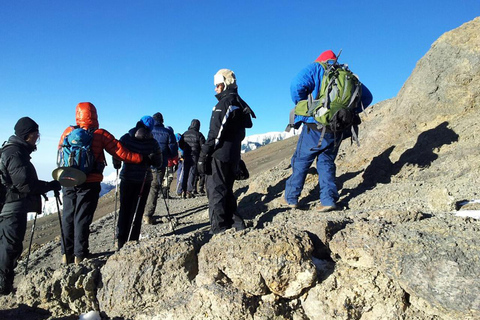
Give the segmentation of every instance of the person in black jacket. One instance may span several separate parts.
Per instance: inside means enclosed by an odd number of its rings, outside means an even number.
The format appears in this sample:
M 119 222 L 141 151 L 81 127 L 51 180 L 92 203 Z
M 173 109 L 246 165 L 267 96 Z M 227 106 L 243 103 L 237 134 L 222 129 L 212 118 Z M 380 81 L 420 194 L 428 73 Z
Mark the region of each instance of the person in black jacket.
M 158 143 L 153 137 L 151 132 L 154 124 L 153 118 L 149 116 L 145 116 L 136 124 L 138 125 L 120 138 L 120 142 L 127 148 L 133 152 L 144 154 L 149 154 L 148 160 L 139 164 L 127 163 L 125 162 L 120 173 L 120 205 L 119 216 L 117 224 L 117 249 L 120 249 L 128 240 L 139 240 L 142 219 L 153 176 L 149 166 L 157 168 L 161 167 L 162 163 L 162 156 L 160 147 Z M 115 165 L 118 165 L 118 160 L 114 158 Z
M 22 243 L 26 232 L 27 220 L 27 212 L 34 212 L 41 213 L 41 195 L 53 190 L 58 192 L 61 188 L 60 182 L 54 180 L 49 182 L 39 180 L 35 169 L 30 160 L 30 154 L 36 150 L 36 144 L 40 136 L 38 124 L 29 117 L 22 117 L 15 125 L 15 134 L 10 137 L 7 143 L 3 145 L 0 160 L 1 181 L 7 190 L 5 202 L 0 214 L 0 294 L 9 294 L 12 290 L 14 275 L 14 269 L 23 249 Z
M 187 131 L 182 136 L 179 142 L 179 146 L 183 151 L 184 155 L 183 168 L 184 175 L 182 184 L 183 196 L 185 198 L 190 198 L 194 197 L 194 193 L 197 173 L 197 164 L 201 148 L 205 141 L 205 137 L 200 131 L 200 121 L 197 119 L 193 119 Z
M 251 117 L 256 117 L 249 106 L 238 96 L 235 74 L 229 69 L 220 69 L 214 77 L 215 90 L 218 101 L 212 112 L 207 140 L 201 149 L 198 165 L 199 172 L 207 175 L 206 179 L 207 193 L 209 205 L 209 215 L 211 227 L 210 233 L 214 234 L 222 232 L 233 227 L 237 230 L 241 230 L 245 228 L 244 220 L 238 215 L 236 199 L 233 193 L 233 186 L 241 154 L 241 143 L 245 136 L 245 129 L 253 127 Z

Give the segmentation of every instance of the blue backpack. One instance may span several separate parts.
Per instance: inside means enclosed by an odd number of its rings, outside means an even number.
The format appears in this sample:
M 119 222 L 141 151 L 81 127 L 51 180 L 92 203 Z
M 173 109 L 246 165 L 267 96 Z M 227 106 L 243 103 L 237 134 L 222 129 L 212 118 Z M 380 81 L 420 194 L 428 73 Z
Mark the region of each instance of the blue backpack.
M 65 137 L 57 156 L 57 165 L 60 167 L 72 167 L 80 170 L 87 174 L 88 174 L 98 167 L 92 150 L 91 149 L 93 138 L 93 133 L 82 128 L 76 127 Z

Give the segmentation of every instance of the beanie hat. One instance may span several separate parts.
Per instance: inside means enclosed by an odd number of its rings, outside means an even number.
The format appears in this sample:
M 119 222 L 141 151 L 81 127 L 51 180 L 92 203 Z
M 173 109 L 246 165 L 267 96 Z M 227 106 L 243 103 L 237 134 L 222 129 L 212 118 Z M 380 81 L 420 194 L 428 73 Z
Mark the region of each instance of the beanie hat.
M 164 121 L 163 116 L 160 112 L 158 112 L 154 114 L 153 117 L 153 118 L 157 123 L 162 124 L 163 124 Z
M 237 88 L 236 82 L 236 78 L 234 72 L 228 69 L 220 69 L 214 76 L 214 85 L 216 86 L 219 84 L 224 83 L 225 87 L 225 89 L 228 88 Z
M 154 124 L 154 119 L 150 116 L 143 116 L 141 119 L 141 121 L 145 126 L 148 130 L 152 131 L 154 127 L 155 123 Z
M 40 130 L 38 125 L 35 121 L 28 117 L 21 117 L 17 122 L 14 128 L 15 132 L 15 135 L 19 137 L 24 140 L 26 140 L 26 139 L 30 133 Z
M 334 52 L 330 50 L 327 50 L 320 54 L 320 56 L 314 61 L 319 62 L 325 62 L 329 60 L 334 60 L 337 58 Z

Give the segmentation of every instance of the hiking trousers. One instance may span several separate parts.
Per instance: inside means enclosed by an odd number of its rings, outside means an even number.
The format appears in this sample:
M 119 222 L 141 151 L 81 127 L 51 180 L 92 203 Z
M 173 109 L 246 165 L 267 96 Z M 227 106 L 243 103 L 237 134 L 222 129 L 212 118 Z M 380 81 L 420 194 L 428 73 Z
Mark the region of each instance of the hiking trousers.
M 331 206 L 335 205 L 339 198 L 336 182 L 336 170 L 335 159 L 338 152 L 338 146 L 341 141 L 341 134 L 337 134 L 337 142 L 335 145 L 335 137 L 333 133 L 326 132 L 322 141 L 320 149 L 317 146 L 321 136 L 321 132 L 309 128 L 304 125 L 298 141 L 296 149 L 291 159 L 292 175 L 287 179 L 285 189 L 285 199 L 290 204 L 297 204 L 309 169 L 314 160 L 317 159 L 317 168 L 320 193 L 319 197 L 322 205 L 327 206 Z
M 184 175 L 182 181 L 182 188 L 183 192 L 186 192 L 193 193 L 195 189 L 195 186 L 197 174 L 197 167 L 198 157 L 194 156 L 190 157 L 192 158 L 188 158 L 188 157 L 184 159 L 183 168 L 183 173 Z
M 149 191 L 144 192 L 144 194 L 148 194 L 148 199 L 147 197 L 146 203 L 145 216 L 152 217 L 155 213 L 159 195 L 162 188 L 162 184 L 166 173 L 166 168 L 164 168 L 159 170 L 153 169 L 152 170 L 153 179 L 150 185 L 149 182 Z M 135 195 L 138 196 L 138 191 Z M 142 212 L 143 214 L 143 209 Z
M 178 164 L 177 173 L 177 180 L 176 191 L 177 195 L 181 195 L 183 191 L 182 185 L 183 183 L 184 172 L 183 161 L 180 160 Z
M 6 289 L 10 290 L 12 288 L 14 279 L 14 269 L 17 264 L 17 261 L 23 250 L 23 242 L 26 231 L 27 223 L 27 212 L 20 212 L 5 216 L 0 216 L 0 277 L 1 277 L 0 281 L 3 287 L 2 289 Z
M 89 244 L 90 224 L 92 223 L 94 214 L 97 207 L 101 187 L 99 182 L 87 182 L 75 187 L 63 187 L 63 215 L 62 220 L 65 242 L 62 246 L 62 253 L 68 256 L 74 255 L 80 258 L 86 258 L 89 254 Z
M 233 227 L 237 230 L 245 229 L 245 225 L 243 220 L 237 213 L 237 203 L 233 192 L 233 188 L 237 163 L 231 163 L 223 162 L 215 158 L 212 158 L 212 174 L 206 177 L 206 183 L 211 229 L 210 233 L 213 234 L 219 233 Z
M 140 196 L 143 181 L 128 181 L 122 180 L 120 184 L 120 206 L 119 215 L 117 223 L 117 231 L 118 247 L 120 248 L 127 242 L 131 227 L 133 222 L 133 227 L 130 240 L 138 240 L 140 235 L 142 219 L 144 212 L 150 188 L 150 182 L 146 180 L 144 187 L 143 192 Z

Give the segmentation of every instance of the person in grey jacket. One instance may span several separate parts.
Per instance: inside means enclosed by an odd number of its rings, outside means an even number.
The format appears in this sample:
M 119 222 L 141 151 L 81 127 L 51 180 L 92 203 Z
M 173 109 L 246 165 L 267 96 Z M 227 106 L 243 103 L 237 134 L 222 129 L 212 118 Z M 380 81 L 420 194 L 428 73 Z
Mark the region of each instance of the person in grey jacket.
M 29 117 L 22 117 L 15 125 L 15 132 L 2 147 L 0 162 L 1 183 L 6 188 L 6 199 L 0 214 L 0 294 L 7 295 L 13 290 L 14 269 L 23 249 L 23 241 L 26 231 L 28 212 L 41 212 L 41 195 L 52 190 L 58 192 L 61 188 L 60 182 L 54 180 L 49 182 L 39 180 L 35 169 L 30 160 L 30 154 L 36 150 L 36 145 L 40 136 L 38 124 Z

